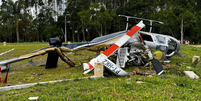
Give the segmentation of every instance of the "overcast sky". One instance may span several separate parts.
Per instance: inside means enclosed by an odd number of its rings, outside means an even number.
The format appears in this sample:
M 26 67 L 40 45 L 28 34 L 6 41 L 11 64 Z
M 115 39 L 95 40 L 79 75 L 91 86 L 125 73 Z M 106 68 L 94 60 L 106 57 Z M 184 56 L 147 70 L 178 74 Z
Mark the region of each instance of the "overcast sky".
M 0 6 L 2 4 L 2 0 L 0 0 Z M 14 2 L 18 0 L 13 0 Z
M 34 6 L 33 8 L 29 8 L 30 10 L 31 15 L 32 13 L 33 18 L 35 18 L 36 17 L 35 12 Z M 58 12 L 57 10 L 58 8 L 53 5 L 52 8 L 55 10 L 60 14 L 63 14 L 64 11 L 63 10 L 61 11 L 59 10 Z M 37 12 L 39 13 L 41 7 L 38 6 L 38 10 L 37 8 L 38 11 Z M 62 8 L 65 9 L 65 5 L 63 4 L 62 3 Z M 2 0 L 0 0 L 0 5 L 2 5 Z M 19 0 L 11 0 L 15 2 Z M 41 0 L 44 2 L 46 2 L 46 0 Z M 68 0 L 64 0 L 62 1 L 66 1 Z M 57 4 L 56 3 L 56 5 L 57 5 Z M 46 6 L 47 6 L 47 5 L 46 4 Z M 55 8 L 56 8 L 57 9 L 55 9 Z M 57 17 L 56 18 L 57 20 Z

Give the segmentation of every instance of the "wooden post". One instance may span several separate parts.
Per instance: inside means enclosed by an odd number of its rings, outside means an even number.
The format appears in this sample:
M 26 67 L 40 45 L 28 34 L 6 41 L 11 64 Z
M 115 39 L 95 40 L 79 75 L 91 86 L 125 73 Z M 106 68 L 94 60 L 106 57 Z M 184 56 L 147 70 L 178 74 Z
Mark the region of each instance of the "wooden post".
M 198 58 L 198 62 L 200 60 L 200 56 L 193 56 L 192 61 L 193 64 Z
M 3 44 L 3 46 L 6 46 L 6 41 L 4 41 Z
M 98 76 L 99 77 L 103 76 L 103 63 L 101 62 L 95 62 L 94 65 L 95 63 L 94 76 Z

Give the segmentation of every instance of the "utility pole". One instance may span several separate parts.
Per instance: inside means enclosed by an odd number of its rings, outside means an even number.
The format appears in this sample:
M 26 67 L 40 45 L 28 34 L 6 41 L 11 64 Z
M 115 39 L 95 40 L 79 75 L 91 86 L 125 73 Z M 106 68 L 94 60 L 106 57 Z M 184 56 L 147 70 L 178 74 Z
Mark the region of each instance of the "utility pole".
M 183 33 L 184 35 L 183 30 L 183 20 L 182 18 L 181 25 L 181 45 L 183 42 Z
M 36 27 L 37 29 L 37 39 L 39 43 L 39 39 L 38 26 L 39 26 L 38 17 L 37 18 L 38 14 L 37 15 L 38 11 L 38 0 L 36 0 L 35 5 L 36 12 L 35 12 L 37 23 Z
M 57 5 L 57 0 L 55 0 L 55 8 L 56 14 L 55 21 L 59 20 L 57 19 L 58 17 L 57 13 L 58 15 Z
M 65 42 L 67 42 L 67 37 L 66 24 L 66 15 L 65 17 Z

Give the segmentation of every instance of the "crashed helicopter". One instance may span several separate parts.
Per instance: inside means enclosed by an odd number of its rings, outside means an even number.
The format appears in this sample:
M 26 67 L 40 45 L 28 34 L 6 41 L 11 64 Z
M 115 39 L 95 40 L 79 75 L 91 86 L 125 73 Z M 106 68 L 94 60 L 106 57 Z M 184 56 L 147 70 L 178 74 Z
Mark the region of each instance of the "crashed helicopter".
M 151 32 L 152 27 L 150 27 L 150 32 L 140 31 L 145 25 L 144 25 L 143 21 L 150 21 L 150 26 L 154 22 L 162 23 L 162 22 L 151 20 L 138 18 L 124 15 L 120 15 L 121 17 L 125 17 L 127 20 L 126 30 L 113 33 L 104 36 L 98 37 L 89 42 L 84 42 L 72 44 L 62 44 L 63 40 L 62 41 L 63 37 L 50 38 L 49 43 L 50 46 L 43 48 L 37 50 L 19 57 L 2 61 L 0 63 L 1 70 L 4 70 L 9 67 L 9 64 L 19 61 L 48 53 L 45 69 L 57 67 L 58 57 L 72 67 L 76 66 L 74 62 L 71 61 L 68 57 L 63 54 L 63 52 L 73 52 L 86 49 L 92 51 L 99 52 L 103 51 L 99 56 L 93 59 L 88 63 L 83 63 L 84 73 L 85 75 L 94 69 L 94 62 L 103 62 L 104 66 L 113 73 L 118 76 L 126 76 L 129 74 L 122 69 L 125 68 L 126 62 L 135 65 L 146 65 L 151 62 L 158 75 L 164 74 L 163 68 L 159 61 L 169 60 L 172 56 L 177 55 L 182 58 L 183 56 L 179 51 L 181 47 L 179 41 L 173 37 L 166 35 L 159 34 Z M 128 31 L 128 25 L 129 19 L 134 19 L 132 18 L 142 20 L 138 24 L 134 26 Z M 116 64 L 109 58 L 116 58 Z M 36 65 L 33 61 L 29 61 L 30 64 L 36 66 Z M 107 46 L 111 46 L 107 48 Z

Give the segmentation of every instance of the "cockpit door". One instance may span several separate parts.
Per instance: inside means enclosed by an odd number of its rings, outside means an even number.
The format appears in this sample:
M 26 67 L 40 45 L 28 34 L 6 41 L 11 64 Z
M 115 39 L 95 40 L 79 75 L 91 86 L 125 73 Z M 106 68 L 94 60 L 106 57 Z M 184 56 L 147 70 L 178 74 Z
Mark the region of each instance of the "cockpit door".
M 156 49 L 161 50 L 163 52 L 167 52 L 168 46 L 167 37 L 165 37 L 161 35 L 155 35 L 155 40 L 154 40 L 156 43 Z

